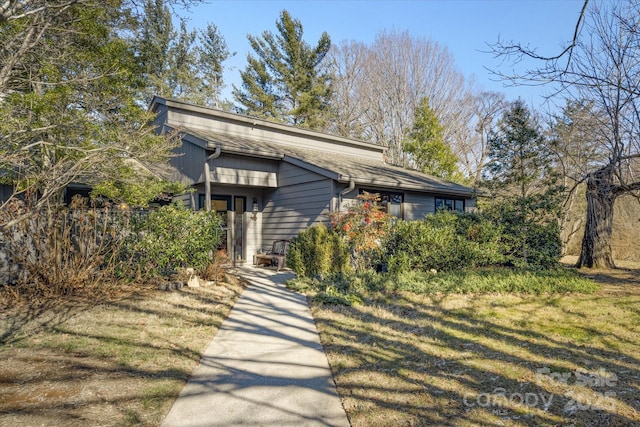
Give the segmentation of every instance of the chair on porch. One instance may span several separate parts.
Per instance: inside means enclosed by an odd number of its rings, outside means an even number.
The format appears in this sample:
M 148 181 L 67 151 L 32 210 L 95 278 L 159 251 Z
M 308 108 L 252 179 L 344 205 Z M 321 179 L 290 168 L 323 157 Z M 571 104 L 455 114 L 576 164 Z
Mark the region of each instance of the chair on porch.
M 262 265 L 276 265 L 276 271 L 279 271 L 285 266 L 286 256 L 289 244 L 289 240 L 276 240 L 273 244 L 271 249 L 266 253 L 262 253 L 254 254 L 253 259 L 253 263 L 255 266 Z

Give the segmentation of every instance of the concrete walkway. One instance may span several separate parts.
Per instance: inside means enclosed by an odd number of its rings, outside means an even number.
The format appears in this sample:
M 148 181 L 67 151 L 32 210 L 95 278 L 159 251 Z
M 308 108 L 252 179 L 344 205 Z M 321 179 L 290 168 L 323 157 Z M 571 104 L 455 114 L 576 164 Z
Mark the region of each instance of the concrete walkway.
M 326 356 L 305 297 L 288 290 L 283 283 L 294 275 L 288 271 L 280 272 L 267 268 L 242 267 L 237 273 L 250 282 L 236 303 L 229 316 L 222 324 L 191 378 L 176 401 L 162 425 L 166 427 L 189 426 L 350 426 L 335 387 Z

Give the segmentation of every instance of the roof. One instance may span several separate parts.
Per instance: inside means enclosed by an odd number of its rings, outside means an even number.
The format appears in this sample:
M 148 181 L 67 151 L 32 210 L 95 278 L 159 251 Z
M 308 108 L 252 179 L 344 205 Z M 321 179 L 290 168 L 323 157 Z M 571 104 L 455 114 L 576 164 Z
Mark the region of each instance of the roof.
M 195 117 L 205 117 L 230 126 L 236 126 L 268 132 L 271 138 L 293 137 L 308 141 L 320 141 L 336 146 L 342 146 L 355 148 L 370 152 L 377 157 L 386 150 L 380 145 L 349 138 L 330 134 L 250 116 L 229 112 L 214 108 L 196 105 L 182 101 L 155 96 L 150 105 L 150 110 L 156 113 L 161 105 L 172 111 L 179 111 Z M 181 129 L 185 126 L 183 122 L 176 127 Z M 173 120 L 168 119 L 166 124 L 171 125 Z M 196 126 L 187 126 L 194 130 Z
M 471 197 L 475 190 L 469 187 L 416 171 L 387 164 L 382 159 L 378 161 L 347 155 L 340 155 L 327 151 L 323 151 L 301 147 L 285 146 L 272 142 L 255 140 L 208 131 L 183 128 L 182 131 L 206 143 L 208 149 L 212 150 L 218 147 L 225 153 L 236 154 L 255 157 L 278 159 L 315 172 L 340 182 L 346 183 L 353 181 L 358 185 L 385 188 L 393 188 L 432 193 L 445 193 L 455 195 Z

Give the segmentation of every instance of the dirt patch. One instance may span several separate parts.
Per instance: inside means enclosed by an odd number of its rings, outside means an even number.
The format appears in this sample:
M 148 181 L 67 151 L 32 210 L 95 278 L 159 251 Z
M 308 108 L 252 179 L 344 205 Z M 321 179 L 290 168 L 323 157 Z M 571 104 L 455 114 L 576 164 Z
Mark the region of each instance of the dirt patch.
M 0 348 L 0 425 L 126 426 L 131 425 L 155 426 L 159 424 L 198 363 L 201 355 L 244 287 L 238 280 L 200 288 L 185 288 L 167 293 L 150 287 L 121 288 L 118 293 L 91 299 L 61 300 L 38 304 L 20 303 L 12 307 L 5 307 L 0 318 L 0 334 L 3 344 Z

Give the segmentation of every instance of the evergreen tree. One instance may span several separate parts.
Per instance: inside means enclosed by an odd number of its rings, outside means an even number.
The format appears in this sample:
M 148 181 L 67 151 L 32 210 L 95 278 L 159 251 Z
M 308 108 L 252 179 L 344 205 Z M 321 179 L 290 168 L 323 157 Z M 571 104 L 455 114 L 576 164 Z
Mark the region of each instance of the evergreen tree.
M 418 107 L 415 112 L 414 124 L 408 139 L 404 145 L 404 150 L 408 155 L 410 162 L 416 167 L 423 172 L 442 178 L 455 181 L 462 181 L 463 179 L 457 167 L 458 160 L 452 152 L 450 147 L 444 142 L 443 135 L 443 127 L 439 122 L 434 111 L 430 107 L 429 102 L 427 98 L 422 98 Z
M 246 71 L 241 72 L 242 87 L 245 91 L 240 91 L 234 85 L 233 95 L 236 101 L 240 103 L 244 108 L 241 109 L 244 113 L 261 118 L 283 121 L 281 112 L 278 106 L 278 96 L 276 92 L 275 82 L 267 70 L 266 64 L 249 54 L 247 58 L 248 64 Z
M 172 97 L 181 100 L 198 104 L 203 103 L 203 98 L 200 91 L 202 81 L 198 72 L 197 61 L 197 55 L 195 47 L 196 31 L 188 31 L 184 20 L 181 20 L 179 33 L 177 38 L 171 47 L 169 54 L 169 61 L 168 84 L 172 91 Z
M 139 57 L 148 83 L 145 92 L 145 100 L 148 102 L 156 95 L 208 106 L 220 106 L 220 91 L 224 86 L 223 78 L 224 62 L 232 55 L 228 50 L 227 44 L 215 25 L 209 23 L 204 30 L 188 30 L 185 20 L 181 18 L 179 31 L 175 30 L 172 21 L 172 15 L 164 0 L 146 0 L 144 4 L 145 18 L 138 42 Z
M 22 198 L 31 201 L 35 209 L 61 200 L 66 186 L 75 181 L 97 186 L 104 183 L 113 190 L 127 188 L 126 192 L 114 191 L 110 194 L 114 199 L 142 205 L 161 191 L 160 181 L 142 166 L 166 162 L 172 147 L 165 138 L 155 135 L 150 115 L 140 101 L 145 80 L 131 35 L 141 30 L 141 21 L 124 2 L 100 2 L 79 0 L 74 2 L 37 0 L 25 3 L 7 11 L 0 23 L 0 161 L 0 175 L 3 184 L 10 184 L 15 191 L 9 199 Z M 8 204 L 0 203 L 1 210 Z
M 235 54 L 230 52 L 227 44 L 224 38 L 220 33 L 216 25 L 212 24 L 208 24 L 205 30 L 201 31 L 198 36 L 199 44 L 197 49 L 198 59 L 198 64 L 201 74 L 201 91 L 203 95 L 205 105 L 219 107 L 220 103 L 220 94 L 223 87 L 223 75 L 224 69 L 223 62 Z
M 553 164 L 553 154 L 539 124 L 522 101 L 518 100 L 512 103 L 499 122 L 497 128 L 489 138 L 489 162 L 485 169 L 483 186 L 490 200 L 487 211 L 495 216 L 506 229 L 505 235 L 512 240 L 507 243 L 512 249 L 512 262 L 517 265 L 544 264 L 555 262 L 560 257 L 561 249 L 558 222 L 563 190 Z
M 147 83 L 144 89 L 146 103 L 150 102 L 154 95 L 169 97 L 173 97 L 173 92 L 170 87 L 168 78 L 169 68 L 168 60 L 173 40 L 177 37 L 173 25 L 171 12 L 163 0 L 144 0 L 144 18 L 139 36 L 137 41 L 140 61 Z
M 263 32 L 262 37 L 247 36 L 255 55 L 249 54 L 247 68 L 241 73 L 242 87 L 238 88 L 234 86 L 233 95 L 244 113 L 277 120 L 292 124 L 314 129 L 322 129 L 326 124 L 332 90 L 330 74 L 322 68 L 322 63 L 331 45 L 330 39 L 326 32 L 322 34 L 316 46 L 312 47 L 303 40 L 303 28 L 300 21 L 292 18 L 285 9 L 276 23 L 278 31 L 277 36 L 268 31 Z

